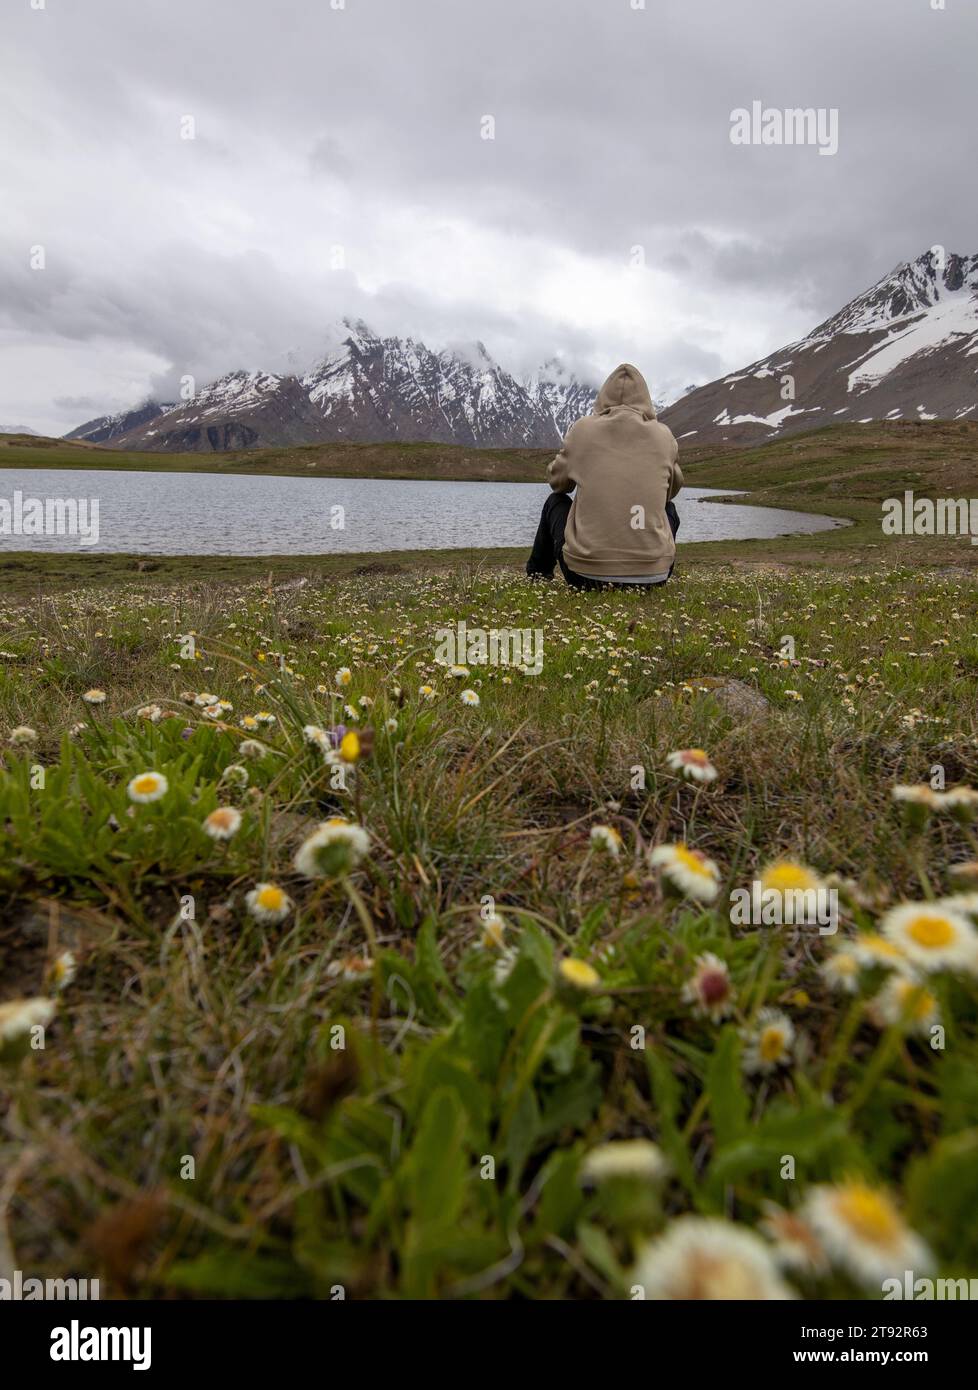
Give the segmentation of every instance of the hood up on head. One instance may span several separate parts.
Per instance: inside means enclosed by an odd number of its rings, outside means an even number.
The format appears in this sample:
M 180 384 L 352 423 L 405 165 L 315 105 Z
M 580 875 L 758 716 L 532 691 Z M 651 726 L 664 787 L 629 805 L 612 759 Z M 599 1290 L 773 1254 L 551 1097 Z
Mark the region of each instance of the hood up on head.
M 645 379 L 635 366 L 625 363 L 614 369 L 599 390 L 592 413 L 596 415 L 606 414 L 616 407 L 627 406 L 640 411 L 644 419 L 655 420 L 656 414 Z

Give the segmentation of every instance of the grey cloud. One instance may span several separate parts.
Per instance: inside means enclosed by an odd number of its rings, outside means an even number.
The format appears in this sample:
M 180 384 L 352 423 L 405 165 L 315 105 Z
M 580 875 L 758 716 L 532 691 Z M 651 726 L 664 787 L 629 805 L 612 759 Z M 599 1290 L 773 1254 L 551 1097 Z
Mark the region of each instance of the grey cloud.
M 649 0 L 644 12 L 621 0 L 413 0 L 349 0 L 341 11 L 319 0 L 90 0 L 84 5 L 8 9 L 1 22 L 9 61 L 0 106 L 0 131 L 6 137 L 9 226 L 0 235 L 0 306 L 10 352 L 39 338 L 108 344 L 120 361 L 135 348 L 166 363 L 151 384 L 164 387 L 185 371 L 207 376 L 295 351 L 314 353 L 330 323 L 343 314 L 360 315 L 380 330 L 448 340 L 481 338 L 519 371 L 555 354 L 591 373 L 633 349 L 659 378 L 679 385 L 739 366 L 805 330 L 899 262 L 935 243 L 973 252 L 978 201 L 971 173 L 978 7 L 954 3 L 937 13 L 923 0 L 751 0 Z M 729 142 L 730 111 L 757 99 L 769 106 L 837 106 L 841 147 L 831 159 L 810 148 L 739 148 Z M 637 327 L 588 297 L 580 273 L 610 284 L 636 244 L 657 276 L 637 291 L 643 311 Z M 471 238 L 469 252 L 438 274 L 449 231 Z M 67 387 L 52 370 L 50 400 L 95 395 L 95 382 Z M 49 270 L 29 275 L 24 248 L 39 241 L 49 247 Z M 348 270 L 329 271 L 325 261 L 332 242 L 348 247 Z M 197 140 L 179 141 L 182 114 L 196 117 Z M 495 117 L 495 140 L 480 139 L 480 119 Z M 0 395 L 0 413 L 18 414 L 18 397 Z

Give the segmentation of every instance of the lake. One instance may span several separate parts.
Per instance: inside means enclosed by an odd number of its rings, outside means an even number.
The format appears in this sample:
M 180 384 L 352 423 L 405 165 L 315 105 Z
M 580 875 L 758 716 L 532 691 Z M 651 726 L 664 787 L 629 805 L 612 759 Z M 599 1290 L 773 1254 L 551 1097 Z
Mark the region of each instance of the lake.
M 0 550 L 33 550 L 170 555 L 257 555 L 318 554 L 429 549 L 530 547 L 548 488 L 545 484 L 310 478 L 93 470 L 0 469 Z M 737 494 L 692 486 L 679 494 L 680 542 L 761 538 L 822 531 L 843 524 L 832 518 L 794 511 L 729 504 L 713 505 L 703 499 Z M 7 518 L 28 513 L 31 499 L 98 500 L 98 542 L 83 545 L 76 534 L 31 535 L 24 524 L 15 535 Z

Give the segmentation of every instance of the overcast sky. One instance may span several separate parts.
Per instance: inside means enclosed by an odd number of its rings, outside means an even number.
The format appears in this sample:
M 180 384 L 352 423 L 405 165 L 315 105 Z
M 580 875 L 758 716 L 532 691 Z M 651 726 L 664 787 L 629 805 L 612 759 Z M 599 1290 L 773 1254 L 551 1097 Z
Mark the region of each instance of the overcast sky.
M 413 335 L 436 347 L 480 338 L 507 369 L 524 371 L 556 355 L 586 379 L 599 379 L 622 358 L 643 368 L 657 397 L 670 398 L 793 340 L 900 262 L 938 244 L 965 254 L 978 250 L 974 148 L 978 2 L 964 0 L 812 0 L 496 0 L 42 0 L 1 0 L 4 81 L 0 93 L 0 423 L 60 433 L 95 415 L 173 391 L 184 372 L 204 383 L 232 368 L 275 367 L 321 355 L 340 316 L 359 315 L 379 331 Z M 838 154 L 824 157 L 815 146 L 734 146 L 730 112 L 756 100 L 766 107 L 838 108 Z M 44 247 L 44 269 L 30 268 L 34 247 Z

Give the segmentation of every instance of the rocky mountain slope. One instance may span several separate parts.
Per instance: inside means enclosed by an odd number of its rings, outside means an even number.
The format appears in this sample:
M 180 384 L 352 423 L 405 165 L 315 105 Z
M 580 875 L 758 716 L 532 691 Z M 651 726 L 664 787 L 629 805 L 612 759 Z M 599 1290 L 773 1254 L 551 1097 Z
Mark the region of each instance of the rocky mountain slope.
M 852 422 L 978 418 L 978 256 L 964 257 L 934 249 L 895 269 L 800 340 L 747 367 L 690 392 L 662 414 L 677 436 L 692 443 L 753 442 L 831 423 Z
M 175 404 L 146 403 L 135 410 L 88 422 L 65 437 L 130 449 L 204 452 L 298 443 L 391 440 L 451 443 L 480 447 L 546 447 L 557 444 L 572 422 L 591 408 L 596 391 L 551 361 L 523 380 L 503 370 L 480 343 L 468 349 L 434 351 L 413 338 L 379 337 L 362 322 L 344 321 L 340 344 L 303 374 L 234 371 L 200 390 L 192 401 Z

